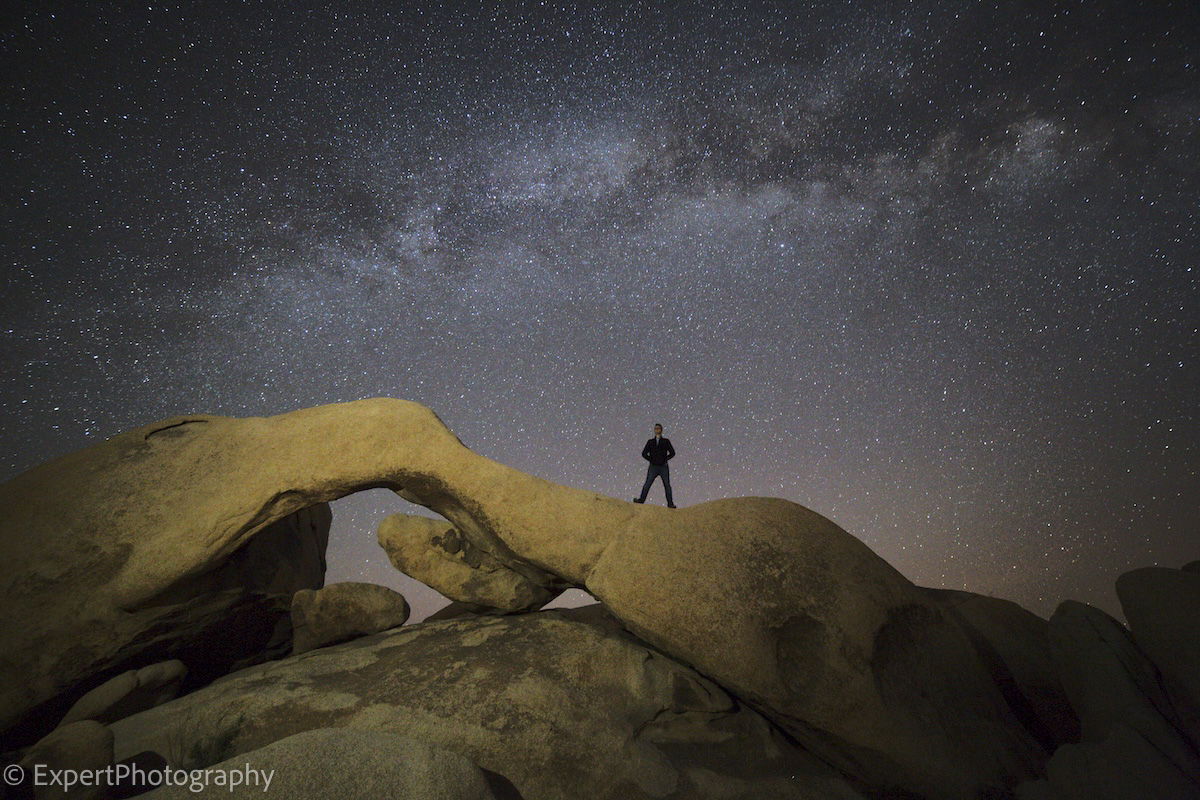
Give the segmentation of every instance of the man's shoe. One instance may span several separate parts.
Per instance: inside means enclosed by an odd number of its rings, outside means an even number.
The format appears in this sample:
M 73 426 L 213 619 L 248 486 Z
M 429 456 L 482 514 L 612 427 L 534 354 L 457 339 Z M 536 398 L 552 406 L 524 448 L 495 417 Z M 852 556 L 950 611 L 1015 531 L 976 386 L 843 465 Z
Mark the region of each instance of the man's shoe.
M 644 499 L 635 498 L 632 502 L 637 503 L 644 503 Z
M 670 504 L 666 507 L 674 509 L 678 507 L 672 504 Z

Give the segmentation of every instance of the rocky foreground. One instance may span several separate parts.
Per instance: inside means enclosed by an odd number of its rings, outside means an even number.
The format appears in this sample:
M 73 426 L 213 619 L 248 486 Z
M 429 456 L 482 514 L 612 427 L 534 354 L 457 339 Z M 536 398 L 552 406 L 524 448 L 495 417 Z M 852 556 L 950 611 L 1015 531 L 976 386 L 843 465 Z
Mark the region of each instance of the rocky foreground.
M 639 505 L 551 483 L 470 452 L 428 407 L 377 397 L 247 420 L 195 414 L 154 423 L 45 464 L 0 485 L 0 551 L 4 613 L 0 639 L 0 746 L 10 764 L 100 768 L 116 763 L 187 769 L 251 764 L 276 771 L 270 793 L 280 797 L 552 798 L 1200 798 L 1200 565 L 1135 570 L 1116 583 L 1129 628 L 1096 608 L 1066 600 L 1048 622 L 1005 600 L 915 586 L 834 522 L 796 504 L 776 498 L 734 498 L 676 510 Z M 430 620 L 409 626 L 405 598 L 381 586 L 323 583 L 330 500 L 380 486 L 436 512 L 444 521 L 399 515 L 383 520 L 377 535 L 394 566 L 456 601 Z M 585 589 L 601 602 L 580 610 L 537 610 L 571 586 Z M 72 797 L 129 797 L 152 788 L 129 780 L 120 786 L 76 787 Z M 27 782 L 12 789 L 18 796 L 64 796 Z M 145 797 L 195 797 L 186 787 L 161 787 Z M 263 796 L 263 786 L 246 786 L 234 796 Z

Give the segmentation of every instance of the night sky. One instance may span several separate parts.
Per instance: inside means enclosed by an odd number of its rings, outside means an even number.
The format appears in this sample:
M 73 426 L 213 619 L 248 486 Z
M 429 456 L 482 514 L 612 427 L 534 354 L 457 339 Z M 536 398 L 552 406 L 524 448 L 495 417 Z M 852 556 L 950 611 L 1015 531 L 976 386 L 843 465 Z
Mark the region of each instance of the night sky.
M 934 3 L 624 4 L 214 3 L 22 3 L 2 21 L 1 479 L 130 428 L 176 414 L 264 415 L 382 394 L 426 403 L 476 452 L 556 482 L 631 500 L 646 475 L 640 449 L 658 421 L 678 451 L 670 473 L 678 505 L 742 495 L 786 497 L 834 519 L 916 583 L 1008 597 L 1045 616 L 1068 596 L 1120 613 L 1111 583 L 1124 570 L 1200 559 L 1197 463 L 1200 50 L 1198 3 Z M 383 515 L 419 509 L 380 489 L 335 502 L 328 580 L 369 580 L 405 590 L 419 619 L 445 600 L 393 571 L 374 539 Z

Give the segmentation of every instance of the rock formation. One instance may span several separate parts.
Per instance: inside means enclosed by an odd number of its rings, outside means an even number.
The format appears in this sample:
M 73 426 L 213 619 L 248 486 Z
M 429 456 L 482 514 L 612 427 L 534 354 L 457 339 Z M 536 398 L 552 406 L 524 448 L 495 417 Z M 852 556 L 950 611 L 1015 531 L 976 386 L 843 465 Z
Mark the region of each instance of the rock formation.
M 560 580 L 547 581 L 542 575 L 536 581 L 502 563 L 486 550 L 476 546 L 447 521 L 406 514 L 395 514 L 384 519 L 377 530 L 377 540 L 397 569 L 422 582 L 449 598 L 481 611 L 490 610 L 513 612 L 533 610 L 548 602 L 568 587 Z
M 317 590 L 302 589 L 293 595 L 291 616 L 293 627 L 293 653 L 299 653 L 402 625 L 408 618 L 410 610 L 404 596 L 386 587 L 368 583 L 345 582 L 329 585 Z
M 1197 733 L 1191 735 L 1191 744 L 1200 751 L 1200 623 L 1200 570 L 1192 571 L 1187 564 L 1182 570 L 1157 567 L 1142 568 L 1121 575 L 1116 582 L 1116 589 L 1134 639 L 1139 647 L 1161 672 L 1165 691 L 1184 731 Z
M 186 666 L 180 660 L 171 660 L 122 673 L 87 693 L 72 706 L 59 722 L 59 727 L 80 720 L 95 720 L 102 723 L 109 723 L 168 701 L 178 694 L 187 672 Z
M 563 583 L 588 589 L 643 639 L 706 673 L 756 706 L 839 768 L 868 780 L 929 793 L 958 796 L 1005 787 L 1037 774 L 1046 755 L 1012 716 L 966 636 L 935 603 L 857 540 L 823 517 L 786 500 L 742 497 L 676 510 L 634 504 L 551 483 L 474 454 L 428 409 L 416 403 L 379 398 L 248 419 L 195 416 L 158 422 L 30 471 L 0 489 L 0 509 L 11 506 L 29 535 L 3 537 L 19 570 L 35 573 L 53 562 L 61 572 L 58 590 L 30 581 L 9 589 L 16 601 L 29 605 L 94 595 L 87 619 L 63 614 L 35 644 L 18 634 L 13 651 L 18 669 L 40 652 L 47 673 L 61 681 L 71 647 L 91 627 L 110 628 L 116 619 L 179 596 L 189 577 L 215 568 L 264 527 L 284 516 L 357 490 L 383 486 L 441 514 L 476 548 L 537 584 Z M 48 552 L 11 546 L 43 535 L 64 540 L 89 530 L 96 568 L 80 575 L 69 570 L 80 558 L 62 541 Z M 38 511 L 83 483 L 90 493 L 65 520 Z M 63 688 L 42 683 L 39 697 L 0 695 L 6 720 Z M 49 501 L 29 503 L 31 493 Z
M 999 687 L 1009 707 L 1047 752 L 1052 752 L 1062 744 L 1079 739 L 1079 720 L 1066 695 L 1052 654 L 1047 622 L 1011 601 L 961 591 L 926 589 L 926 593 L 954 615 L 973 642 L 995 684 Z
M 291 648 L 290 603 L 295 590 L 322 586 L 330 516 L 328 505 L 316 504 L 266 520 L 256 536 L 221 557 L 197 561 L 183 555 L 197 544 L 173 541 L 170 527 L 183 519 L 208 519 L 221 509 L 188 508 L 188 471 L 172 468 L 160 451 L 181 436 L 186 426 L 155 433 L 127 434 L 38 467 L 0 486 L 0 555 L 11 567 L 0 580 L 0 593 L 6 608 L 0 633 L 0 724 L 5 748 L 35 739 L 47 732 L 79 697 L 122 672 L 177 658 L 188 666 L 185 690 L 205 683 L 233 669 L 286 654 Z M 120 599 L 128 557 L 137 552 L 147 560 L 174 564 L 170 579 L 142 597 Z M 191 467 L 198 472 L 206 471 L 203 451 Z M 167 490 L 171 476 L 182 483 Z
M 13 745 L 30 743 L 24 721 L 165 650 L 194 647 L 196 624 L 167 624 L 211 609 L 204 630 L 229 630 L 230 610 L 257 596 L 273 597 L 273 628 L 238 644 L 246 659 L 286 655 L 291 621 L 279 600 L 311 577 L 313 558 L 285 554 L 323 550 L 329 510 L 324 504 L 354 491 L 383 487 L 439 513 L 446 521 L 399 516 L 384 521 L 378 537 L 396 566 L 437 587 L 463 616 L 401 628 L 244 670 L 115 724 L 118 758 L 172 745 L 151 729 L 175 730 L 173 719 L 210 732 L 203 764 L 262 747 L 290 733 L 326 727 L 382 728 L 462 752 L 483 767 L 506 775 L 532 798 L 560 796 L 566 785 L 548 771 L 579 769 L 612 796 L 759 796 L 860 792 L 932 799 L 1033 794 L 1058 790 L 1051 763 L 1060 776 L 1096 759 L 1126 728 L 1178 768 L 1187 768 L 1187 750 L 1171 750 L 1152 717 L 1123 704 L 1098 740 L 1091 680 L 1067 651 L 1087 647 L 1011 603 L 915 586 L 836 523 L 781 498 L 738 497 L 671 511 L 566 487 L 512 469 L 468 450 L 429 409 L 385 397 L 301 410 L 268 418 L 178 417 L 135 430 L 39 467 L 0 487 L 0 555 L 8 566 L 2 594 L 14 617 L 36 623 L 4 631 L 0 650 L 0 725 Z M 1191 724 L 1177 697 L 1189 696 L 1188 655 L 1162 643 L 1174 628 L 1138 622 L 1148 649 L 1165 655 L 1163 691 L 1172 707 L 1152 708 L 1178 730 Z M 804 781 L 739 784 L 738 759 L 696 745 L 725 737 L 772 764 L 802 764 Z M 526 613 L 565 587 L 582 587 L 613 616 L 604 634 L 561 612 Z M 500 735 L 564 740 L 564 750 L 523 759 Z M 274 574 L 253 554 L 283 529 L 285 557 L 298 560 Z M 611 706 L 592 698 L 581 706 L 568 687 L 593 685 L 625 699 Z M 284 703 L 285 713 L 260 704 L 283 687 L 309 686 Z M 609 662 L 556 653 L 565 644 L 609 652 Z M 671 707 L 646 664 L 672 677 Z M 572 736 L 609 743 L 591 761 Z M 232 707 L 252 715 L 244 721 L 222 721 L 219 709 Z M 714 715 L 741 720 L 725 733 L 713 733 Z M 223 657 L 225 672 L 246 664 Z
M 1099 609 L 1073 601 L 1064 601 L 1049 621 L 1051 651 L 1068 697 L 1081 722 L 1081 741 L 1057 748 L 1047 767 L 1047 779 L 1021 787 L 1021 798 L 1119 798 L 1168 797 L 1179 800 L 1200 797 L 1200 756 L 1192 745 L 1164 688 L 1159 671 L 1136 645 L 1129 633 L 1120 623 Z
M 859 797 L 834 771 L 791 746 L 765 718 L 742 705 L 712 681 L 631 637 L 600 605 L 511 616 L 484 616 L 408 626 L 244 670 L 166 705 L 113 724 L 117 758 L 150 749 L 190 768 L 225 760 L 291 734 L 320 727 L 386 731 L 457 751 L 485 769 L 504 775 L 527 799 L 556 800 L 718 796 L 797 797 L 788 776 L 804 775 L 810 791 L 820 786 L 831 799 Z

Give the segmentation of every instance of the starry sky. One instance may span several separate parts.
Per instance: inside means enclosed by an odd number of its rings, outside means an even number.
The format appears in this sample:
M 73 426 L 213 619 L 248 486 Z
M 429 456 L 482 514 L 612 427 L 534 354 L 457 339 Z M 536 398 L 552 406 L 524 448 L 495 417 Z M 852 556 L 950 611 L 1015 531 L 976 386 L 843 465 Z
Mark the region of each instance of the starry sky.
M 1195 3 L 1038 2 L 778 3 L 147 3 L 22 3 L 1 22 L 3 180 L 0 297 L 0 480 L 124 430 L 175 414 L 263 415 L 383 394 L 426 403 L 476 452 L 553 481 L 630 500 L 646 475 L 640 449 L 657 421 L 675 446 L 672 485 L 679 506 L 742 495 L 786 497 L 832 518 L 917 583 L 1007 597 L 1046 617 L 1066 597 L 1120 613 L 1112 583 L 1123 570 L 1200 560 L 1197 460 L 1200 17 Z M 391 569 L 373 534 L 383 515 L 421 510 L 380 489 L 335 501 L 328 580 L 376 581 L 405 591 L 419 619 L 446 601 Z

